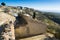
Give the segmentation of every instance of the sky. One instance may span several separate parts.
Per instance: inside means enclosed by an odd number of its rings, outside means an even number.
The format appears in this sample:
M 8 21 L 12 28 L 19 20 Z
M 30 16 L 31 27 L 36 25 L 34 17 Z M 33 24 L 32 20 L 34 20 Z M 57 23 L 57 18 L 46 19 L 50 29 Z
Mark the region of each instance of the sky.
M 0 0 L 0 4 L 1 2 L 5 2 L 7 4 L 5 5 L 14 6 L 19 6 L 26 7 L 33 8 L 37 10 L 45 11 L 54 12 L 60 12 L 60 0 Z

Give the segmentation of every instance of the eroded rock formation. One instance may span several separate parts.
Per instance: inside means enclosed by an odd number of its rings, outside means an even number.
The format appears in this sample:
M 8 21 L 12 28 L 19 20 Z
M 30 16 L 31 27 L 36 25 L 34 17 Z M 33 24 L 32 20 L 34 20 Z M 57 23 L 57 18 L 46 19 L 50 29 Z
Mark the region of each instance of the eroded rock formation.
M 3 12 L 0 12 L 0 31 L 1 29 L 0 34 L 1 37 L 0 38 L 2 40 L 15 40 L 15 36 L 14 27 L 15 17 L 12 16 Z

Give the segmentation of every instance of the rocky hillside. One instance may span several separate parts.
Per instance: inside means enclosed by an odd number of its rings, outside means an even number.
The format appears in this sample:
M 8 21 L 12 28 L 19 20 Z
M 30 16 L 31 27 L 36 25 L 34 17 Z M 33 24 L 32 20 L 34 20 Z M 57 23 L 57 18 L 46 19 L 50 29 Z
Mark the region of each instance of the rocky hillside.
M 32 8 L 24 7 L 19 6 L 15 7 L 9 6 L 0 6 L 0 12 L 3 12 L 15 17 L 16 19 L 14 26 L 15 24 L 15 30 L 16 38 L 24 37 L 30 35 L 34 35 L 48 32 L 53 34 L 56 38 L 60 38 L 60 34 L 59 36 L 60 32 L 60 25 L 54 21 L 49 18 L 44 14 L 42 14 L 46 12 L 43 12 L 36 10 Z M 34 15 L 35 13 L 35 18 L 33 17 Z M 46 29 L 47 26 L 47 31 Z M 19 16 L 18 17 L 18 15 L 19 15 Z
M 46 12 L 44 15 L 55 22 L 59 24 L 60 24 L 60 13 L 56 13 L 50 12 Z
M 24 13 L 29 14 L 32 17 L 34 13 L 36 14 L 36 17 L 35 17 L 39 21 L 46 24 L 47 25 L 47 32 L 54 34 L 56 38 L 59 38 L 60 35 L 59 34 L 60 34 L 60 31 L 59 30 L 60 30 L 60 26 L 59 23 L 56 22 L 57 21 L 51 20 L 49 17 L 51 17 L 53 19 L 51 16 L 48 15 L 48 16 L 45 15 L 43 15 L 46 14 L 46 12 L 41 12 L 42 11 L 35 10 L 31 8 L 24 7 L 25 9 L 23 9 L 23 7 L 22 7 L 23 12 L 22 13 L 24 14 Z M 48 14 L 53 14 L 48 12 Z M 54 16 L 54 15 L 51 15 Z M 48 17 L 49 16 L 49 17 Z M 56 18 L 56 17 L 55 17 Z M 60 21 L 59 22 L 60 22 Z

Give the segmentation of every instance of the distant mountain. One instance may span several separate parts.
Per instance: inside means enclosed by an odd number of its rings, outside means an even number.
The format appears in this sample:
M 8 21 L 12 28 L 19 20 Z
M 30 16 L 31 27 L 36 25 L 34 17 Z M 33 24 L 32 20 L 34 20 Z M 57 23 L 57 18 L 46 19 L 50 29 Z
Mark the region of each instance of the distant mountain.
M 55 22 L 59 24 L 60 24 L 60 13 L 54 13 L 48 12 L 44 14 L 42 15 L 44 15 Z

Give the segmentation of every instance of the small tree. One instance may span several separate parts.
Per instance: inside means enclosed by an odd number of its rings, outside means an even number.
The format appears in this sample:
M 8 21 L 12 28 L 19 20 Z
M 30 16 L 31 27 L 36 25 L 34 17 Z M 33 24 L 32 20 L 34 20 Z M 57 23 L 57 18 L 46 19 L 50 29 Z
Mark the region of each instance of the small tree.
M 0 4 L 3 6 L 7 5 L 3 2 Z
M 36 16 L 36 13 L 34 12 L 32 17 L 33 17 L 34 20 Z

